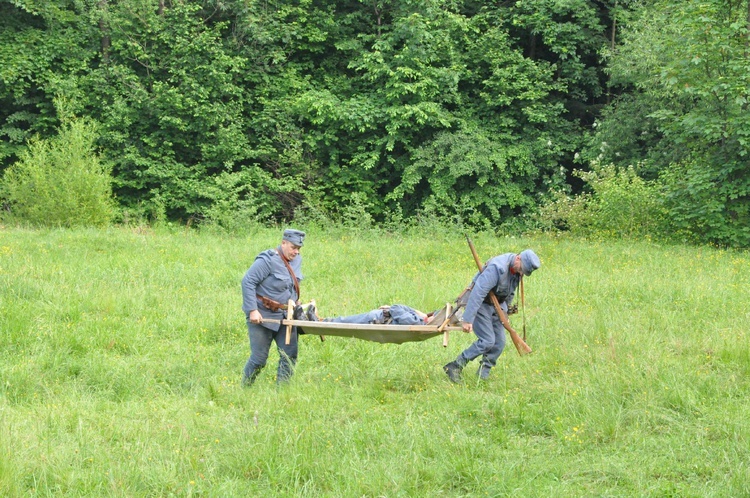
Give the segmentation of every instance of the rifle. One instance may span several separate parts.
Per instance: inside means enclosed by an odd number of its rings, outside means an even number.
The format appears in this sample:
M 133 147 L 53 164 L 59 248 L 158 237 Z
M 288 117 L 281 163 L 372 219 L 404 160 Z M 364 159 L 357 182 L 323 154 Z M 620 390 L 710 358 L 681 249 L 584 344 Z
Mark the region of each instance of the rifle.
M 471 284 L 455 299 L 455 306 L 450 314 L 445 320 L 445 323 L 449 323 L 460 310 L 465 307 L 468 300 L 468 295 L 472 289 L 473 285 Z
M 507 317 L 501 307 L 497 297 L 492 290 L 489 295 L 494 306 L 496 312 L 501 322 L 509 334 L 520 356 L 531 352 L 532 350 L 511 326 Z M 471 251 L 480 273 L 483 271 L 483 265 L 471 240 L 467 234 L 466 238 Z

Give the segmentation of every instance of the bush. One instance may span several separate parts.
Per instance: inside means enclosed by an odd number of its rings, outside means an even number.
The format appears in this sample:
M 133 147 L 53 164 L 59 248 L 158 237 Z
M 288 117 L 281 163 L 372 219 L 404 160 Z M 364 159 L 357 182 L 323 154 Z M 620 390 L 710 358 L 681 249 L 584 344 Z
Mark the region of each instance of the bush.
M 682 162 L 672 164 L 662 172 L 660 179 L 665 189 L 665 205 L 676 231 L 685 240 L 698 243 L 709 243 L 731 247 L 750 247 L 750 179 L 745 171 L 747 166 L 745 161 L 734 161 L 730 158 L 712 157 L 707 153 L 704 157 L 696 155 Z
M 554 193 L 550 201 L 543 205 L 540 210 L 540 223 L 545 231 L 569 231 L 576 235 L 604 238 L 664 239 L 668 232 L 666 211 L 663 205 L 661 187 L 658 183 L 645 181 L 636 174 L 634 167 L 618 168 L 613 165 L 600 166 L 594 162 L 591 172 L 576 171 L 576 175 L 585 181 L 590 191 L 572 197 L 560 192 Z
M 9 209 L 5 214 L 6 221 L 26 223 L 44 226 L 103 226 L 111 223 L 115 210 L 112 194 L 110 169 L 104 165 L 95 152 L 96 127 L 93 123 L 81 120 L 73 120 L 60 127 L 59 136 L 44 140 L 35 137 L 28 143 L 28 149 L 20 155 L 20 160 L 7 169 L 0 184 L 0 192 Z
M 248 169 L 235 173 L 225 172 L 208 181 L 208 187 L 204 191 L 204 195 L 211 200 L 211 204 L 203 212 L 204 219 L 202 224 L 204 229 L 218 229 L 232 233 L 241 233 L 256 225 L 260 221 L 259 208 L 263 206 L 255 194 L 255 186 L 258 182 Z

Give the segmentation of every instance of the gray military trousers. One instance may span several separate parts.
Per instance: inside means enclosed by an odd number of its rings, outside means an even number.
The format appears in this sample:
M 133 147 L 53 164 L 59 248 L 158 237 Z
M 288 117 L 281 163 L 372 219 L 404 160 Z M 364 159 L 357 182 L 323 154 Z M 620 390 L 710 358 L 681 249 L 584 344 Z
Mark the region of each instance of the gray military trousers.
M 244 368 L 244 378 L 254 378 L 267 362 L 272 342 L 276 343 L 280 358 L 277 371 L 277 381 L 281 382 L 287 380 L 292 376 L 294 367 L 296 363 L 298 354 L 298 336 L 296 327 L 293 327 L 289 346 L 285 344 L 286 336 L 286 326 L 280 324 L 277 330 L 271 330 L 259 324 L 254 324 L 248 320 L 247 323 L 251 354 Z
M 458 356 L 457 362 L 463 368 L 467 363 L 480 356 L 482 357 L 480 368 L 488 369 L 495 366 L 499 357 L 503 352 L 506 342 L 506 336 L 505 329 L 496 313 L 494 306 L 490 304 L 482 303 L 479 307 L 473 323 L 473 332 L 477 336 L 477 340 L 473 343 Z

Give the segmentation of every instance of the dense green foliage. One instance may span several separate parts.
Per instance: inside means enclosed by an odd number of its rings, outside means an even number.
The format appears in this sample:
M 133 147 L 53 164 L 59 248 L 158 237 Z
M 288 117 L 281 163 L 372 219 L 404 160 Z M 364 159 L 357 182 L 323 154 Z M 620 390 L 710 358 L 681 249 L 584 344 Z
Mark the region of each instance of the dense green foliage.
M 7 170 L 0 183 L 0 191 L 9 204 L 10 215 L 9 219 L 37 225 L 58 226 L 75 226 L 79 225 L 98 226 L 107 225 L 112 219 L 115 211 L 112 200 L 111 179 L 109 168 L 101 162 L 94 150 L 94 141 L 97 137 L 95 127 L 92 123 L 78 120 L 63 125 L 58 136 L 45 140 L 31 139 L 27 152 L 22 150 L 20 159 Z
M 641 175 L 662 178 L 665 199 L 673 229 L 700 240 L 735 246 L 750 246 L 750 72 L 747 67 L 750 53 L 750 3 L 737 0 L 658 0 L 647 4 L 631 23 L 621 47 L 613 55 L 610 66 L 613 83 L 629 90 L 606 115 L 589 155 L 623 166 L 638 164 Z
M 749 103 L 750 5 L 747 0 L 524 0 L 494 3 L 471 0 L 269 0 L 0 0 L 0 172 L 18 160 L 31 137 L 52 138 L 63 121 L 53 103 L 61 98 L 70 103 L 72 113 L 100 123 L 99 152 L 112 167 L 114 192 L 125 219 L 205 221 L 233 228 L 251 221 L 274 222 L 313 216 L 345 221 L 354 212 L 377 224 L 438 218 L 475 227 L 529 227 L 538 209 L 562 194 L 593 194 L 575 168 L 588 172 L 594 162 L 628 169 L 660 190 L 667 216 L 647 223 L 672 236 L 733 246 L 750 246 Z
M 569 231 L 574 235 L 593 238 L 616 239 L 624 238 L 635 239 L 655 239 L 663 241 L 675 239 L 675 235 L 670 233 L 661 188 L 657 182 L 644 180 L 637 175 L 633 167 L 619 169 L 612 165 L 598 165 L 595 161 L 590 172 L 577 171 L 576 174 L 583 180 L 590 191 L 572 197 L 560 191 L 540 209 L 538 224 L 543 231 L 558 232 Z
M 520 238 L 472 237 L 481 257 L 533 246 L 543 264 L 525 283 L 527 340 L 535 353 L 520 358 L 510 343 L 486 384 L 472 378 L 477 362 L 468 365 L 464 385 L 452 385 L 440 368 L 472 342 L 472 336 L 455 331 L 444 349 L 440 337 L 417 343 L 381 344 L 337 337 L 303 336 L 297 369 L 289 385 L 277 390 L 274 381 L 276 350 L 252 390 L 240 387 L 240 373 L 250 351 L 241 308 L 240 279 L 257 253 L 278 243 L 280 230 L 258 229 L 245 236 L 217 236 L 194 230 L 107 229 L 33 230 L 0 229 L 0 496 L 102 497 L 235 496 L 294 497 L 498 497 L 665 496 L 734 498 L 750 495 L 750 328 L 750 254 L 707 247 L 661 246 L 624 240 L 592 244 L 560 237 Z M 384 303 L 403 302 L 425 310 L 439 307 L 460 293 L 476 270 L 462 236 L 435 230 L 400 236 L 313 230 L 307 228 L 302 295 L 316 300 L 325 316 L 361 312 Z M 521 315 L 510 320 L 521 330 Z
M 101 122 L 101 151 L 112 163 L 117 197 L 129 216 L 200 218 L 252 205 L 252 216 L 262 220 L 292 218 L 297 210 L 317 210 L 338 217 L 352 204 L 379 222 L 422 214 L 451 216 L 480 226 L 494 224 L 534 209 L 549 187 L 561 187 L 593 108 L 601 104 L 604 80 L 598 54 L 606 39 L 610 7 L 602 2 L 530 0 L 513 4 L 485 5 L 472 1 L 437 0 L 364 2 L 359 0 L 274 2 L 262 1 L 6 0 L 0 2 L 0 120 L 0 158 L 6 166 L 17 158 L 19 149 L 33 133 L 50 136 L 58 123 L 51 101 L 59 95 L 73 102 L 75 112 Z

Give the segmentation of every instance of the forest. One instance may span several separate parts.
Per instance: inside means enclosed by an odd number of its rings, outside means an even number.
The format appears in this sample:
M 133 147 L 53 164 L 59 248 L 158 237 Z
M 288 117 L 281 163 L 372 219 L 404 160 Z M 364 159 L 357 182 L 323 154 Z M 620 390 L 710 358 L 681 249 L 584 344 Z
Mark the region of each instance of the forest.
M 289 0 L 0 0 L 0 200 L 3 220 L 57 225 L 166 220 L 231 227 L 246 221 L 269 224 L 298 220 L 354 220 L 358 223 L 396 227 L 432 220 L 497 231 L 547 230 L 619 237 L 663 238 L 741 248 L 750 246 L 750 111 L 750 3 L 746 0 Z

